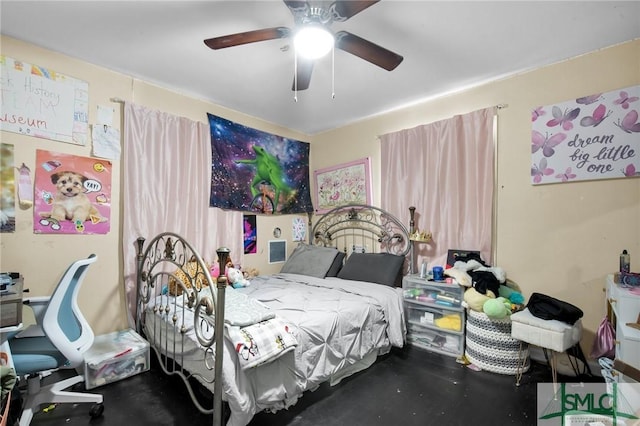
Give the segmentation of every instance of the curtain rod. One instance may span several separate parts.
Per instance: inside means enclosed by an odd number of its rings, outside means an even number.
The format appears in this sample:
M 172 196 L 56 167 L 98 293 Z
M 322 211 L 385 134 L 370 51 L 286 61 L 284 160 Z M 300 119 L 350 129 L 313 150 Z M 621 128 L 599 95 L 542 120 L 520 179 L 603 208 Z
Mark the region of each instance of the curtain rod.
M 501 103 L 493 106 L 495 108 L 498 110 L 504 109 L 508 108 L 509 105 L 505 103 Z M 384 136 L 382 135 L 377 135 L 376 138 L 380 139 L 381 136 Z M 486 107 L 483 109 L 492 108 L 490 107 Z M 389 133 L 393 133 L 395 132 L 391 132 Z M 493 114 L 496 115 L 496 113 Z M 458 114 L 461 115 L 463 114 Z

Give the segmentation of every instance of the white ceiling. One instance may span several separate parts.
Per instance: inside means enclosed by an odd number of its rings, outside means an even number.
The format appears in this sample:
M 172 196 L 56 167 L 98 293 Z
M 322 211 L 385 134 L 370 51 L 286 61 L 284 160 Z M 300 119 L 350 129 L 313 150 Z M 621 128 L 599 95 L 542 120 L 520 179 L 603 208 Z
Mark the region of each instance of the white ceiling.
M 292 48 L 287 50 L 289 39 L 272 40 L 213 51 L 203 44 L 204 39 L 240 32 L 279 26 L 293 27 L 293 15 L 282 1 L 19 1 L 1 0 L 1 33 L 77 58 L 310 135 L 464 88 L 549 64 L 640 37 L 640 2 L 636 1 L 498 1 L 409 1 L 383 0 L 345 21 L 333 23 L 332 31 L 346 30 L 402 55 L 405 60 L 391 73 L 343 51 L 335 50 L 335 100 L 332 96 L 331 55 L 315 64 L 309 90 L 298 92 L 296 103 L 292 89 L 294 65 Z

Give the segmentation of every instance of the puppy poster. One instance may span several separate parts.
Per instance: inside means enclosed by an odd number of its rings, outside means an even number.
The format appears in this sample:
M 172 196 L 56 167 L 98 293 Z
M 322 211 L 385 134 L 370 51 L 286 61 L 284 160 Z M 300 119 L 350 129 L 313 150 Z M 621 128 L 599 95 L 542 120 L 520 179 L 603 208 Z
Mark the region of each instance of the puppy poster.
M 37 149 L 36 160 L 34 210 L 34 233 L 61 234 L 107 234 L 110 229 L 110 211 L 112 166 L 110 161 L 102 159 L 76 156 Z

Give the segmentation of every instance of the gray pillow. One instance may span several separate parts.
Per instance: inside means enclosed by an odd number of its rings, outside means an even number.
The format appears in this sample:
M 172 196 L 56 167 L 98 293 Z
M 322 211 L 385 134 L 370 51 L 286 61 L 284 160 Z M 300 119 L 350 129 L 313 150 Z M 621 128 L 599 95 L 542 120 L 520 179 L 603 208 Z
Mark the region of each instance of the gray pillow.
M 336 277 L 351 280 L 371 282 L 391 286 L 401 286 L 402 274 L 402 269 L 405 257 L 386 253 L 352 253 Z
M 280 273 L 292 273 L 321 278 L 324 278 L 332 265 L 336 256 L 339 252 L 333 248 L 309 245 L 300 243 L 294 250 L 289 258 L 282 267 Z
M 347 255 L 343 252 L 338 251 L 336 256 L 331 266 L 326 275 L 326 277 L 336 277 L 343 266 L 345 257 Z

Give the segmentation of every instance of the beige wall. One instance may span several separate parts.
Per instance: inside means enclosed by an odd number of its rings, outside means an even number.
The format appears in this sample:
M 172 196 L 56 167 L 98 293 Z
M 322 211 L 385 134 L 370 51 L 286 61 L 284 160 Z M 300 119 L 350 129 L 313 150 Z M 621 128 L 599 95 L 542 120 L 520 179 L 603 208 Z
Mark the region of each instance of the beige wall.
M 369 156 L 373 167 L 374 204 L 380 205 L 380 151 L 378 135 L 416 126 L 493 105 L 508 104 L 499 114 L 496 265 L 503 267 L 511 278 L 518 282 L 527 296 L 534 292 L 541 292 L 575 303 L 585 311 L 586 349 L 604 311 L 603 288 L 605 275 L 617 269 L 618 254 L 624 247 L 631 252 L 633 271 L 640 263 L 640 179 L 626 179 L 534 186 L 530 185 L 530 112 L 533 107 L 640 83 L 640 40 L 596 52 L 554 65 L 437 99 L 318 135 L 308 136 L 199 100 L 186 97 L 150 84 L 2 36 L 2 54 L 46 67 L 88 81 L 90 89 L 90 123 L 94 120 L 97 105 L 114 105 L 109 100 L 115 97 L 195 120 L 205 121 L 208 112 L 266 131 L 312 143 L 311 170 Z M 98 334 L 126 327 L 123 305 L 120 226 L 122 209 L 120 198 L 122 185 L 120 163 L 114 165 L 112 231 L 104 236 L 58 236 L 34 235 L 32 229 L 32 210 L 17 210 L 17 229 L 15 234 L 0 234 L 0 269 L 22 271 L 32 295 L 49 294 L 62 272 L 73 259 L 95 252 L 101 258 L 90 270 L 81 294 L 81 307 Z M 35 149 L 45 149 L 86 156 L 90 155 L 90 147 L 81 147 L 2 132 L 2 142 L 15 145 L 15 164 L 25 163 L 34 171 Z M 244 257 L 243 267 L 256 267 L 266 273 L 278 271 L 280 265 L 267 265 L 266 246 L 275 225 L 280 227 L 291 251 L 291 215 L 280 218 L 259 217 L 259 254 Z
M 25 287 L 29 288 L 31 296 L 47 295 L 51 293 L 65 269 L 72 261 L 96 253 L 99 259 L 89 270 L 80 294 L 80 307 L 97 334 L 127 328 L 124 306 L 121 237 L 122 208 L 121 201 L 122 187 L 120 161 L 114 161 L 113 168 L 111 231 L 105 235 L 34 235 L 33 230 L 33 209 L 21 210 L 16 206 L 16 233 L 0 235 L 0 271 L 20 271 L 25 276 Z M 2 35 L 1 42 L 2 54 L 29 63 L 38 65 L 89 82 L 89 123 L 95 122 L 97 105 L 112 106 L 118 112 L 122 111 L 121 104 L 109 101 L 117 98 L 194 120 L 206 122 L 207 112 L 272 133 L 308 142 L 308 136 L 199 100 L 180 95 L 145 82 L 49 51 Z M 24 162 L 32 170 L 32 180 L 35 170 L 35 149 L 42 149 L 83 156 L 91 156 L 90 145 L 83 147 L 1 131 L 2 142 L 14 145 L 14 161 L 18 166 Z M 288 250 L 293 250 L 291 226 L 292 216 L 276 217 L 258 217 L 258 254 L 245 256 L 243 266 L 256 267 L 263 273 L 278 272 L 282 264 L 267 264 L 266 250 L 269 239 L 273 239 L 273 228 L 277 226 L 282 229 L 282 239 L 289 239 Z M 121 130 L 121 116 L 117 113 L 113 125 Z M 235 261 L 239 256 L 232 254 Z
M 533 108 L 587 95 L 640 84 L 640 39 L 506 79 L 477 87 L 345 127 L 314 136 L 313 141 L 315 148 L 314 167 L 323 167 L 335 163 L 334 152 L 344 152 L 343 161 L 371 155 L 373 163 L 375 202 L 380 203 L 380 146 L 377 136 L 494 105 L 507 104 L 506 108 L 499 110 L 498 127 L 497 256 L 493 263 L 504 268 L 508 276 L 519 284 L 527 297 L 533 292 L 545 293 L 577 305 L 585 312 L 583 348 L 589 349 L 592 335 L 604 313 L 604 294 L 605 276 L 618 269 L 618 256 L 622 249 L 628 249 L 632 256 L 631 269 L 640 272 L 640 178 L 576 182 L 569 184 L 532 186 L 530 182 L 531 152 L 531 112 Z M 640 135 L 637 136 L 636 153 L 640 156 Z

